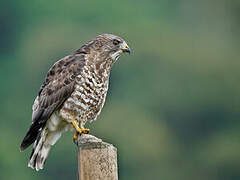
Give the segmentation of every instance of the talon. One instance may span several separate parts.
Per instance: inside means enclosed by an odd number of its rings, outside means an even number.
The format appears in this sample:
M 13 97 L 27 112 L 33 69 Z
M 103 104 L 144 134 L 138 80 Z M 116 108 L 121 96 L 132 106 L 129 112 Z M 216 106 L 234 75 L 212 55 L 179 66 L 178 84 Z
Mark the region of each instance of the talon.
M 87 134 L 90 132 L 90 129 L 86 129 L 85 128 L 81 129 L 82 131 L 82 133 Z
M 76 120 L 72 120 L 72 124 L 76 131 L 76 132 L 73 137 L 73 138 L 75 141 L 80 133 L 81 136 L 82 132 L 84 134 L 88 134 L 90 130 L 88 129 L 86 129 L 82 126 L 80 129 Z

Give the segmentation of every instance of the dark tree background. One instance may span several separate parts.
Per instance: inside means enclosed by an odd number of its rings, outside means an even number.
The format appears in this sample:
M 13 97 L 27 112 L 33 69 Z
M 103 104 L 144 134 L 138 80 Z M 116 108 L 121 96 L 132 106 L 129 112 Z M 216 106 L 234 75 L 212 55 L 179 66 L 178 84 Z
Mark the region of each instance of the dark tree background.
M 128 42 L 133 51 L 132 56 L 122 56 L 112 70 L 110 88 L 105 108 L 97 121 L 89 125 L 93 134 L 118 147 L 119 157 L 119 179 L 144 180 L 148 179 L 179 180 L 240 180 L 240 174 L 240 115 L 240 69 L 240 2 L 225 0 L 179 0 L 146 0 L 118 1 L 106 0 L 102 1 L 52 0 L 31 1 L 1 0 L 0 6 L 0 179 L 48 180 L 53 179 L 65 180 L 70 179 L 76 179 L 77 173 L 76 148 L 72 141 L 72 132 L 65 133 L 60 141 L 53 148 L 47 161 L 45 169 L 37 173 L 26 166 L 30 153 L 30 149 L 23 153 L 19 153 L 19 145 L 26 132 L 31 120 L 31 106 L 46 73 L 52 64 L 57 60 L 69 54 L 96 35 L 103 33 L 111 33 L 124 37 Z

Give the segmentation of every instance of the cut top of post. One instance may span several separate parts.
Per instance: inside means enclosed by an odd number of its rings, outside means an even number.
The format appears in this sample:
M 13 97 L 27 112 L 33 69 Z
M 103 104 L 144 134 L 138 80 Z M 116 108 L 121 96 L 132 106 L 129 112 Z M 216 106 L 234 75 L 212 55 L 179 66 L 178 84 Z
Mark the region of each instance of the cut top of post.
M 75 142 L 75 144 L 79 147 L 77 148 L 84 149 L 101 149 L 106 148 L 112 146 L 112 147 L 116 152 L 117 150 L 113 145 L 102 141 L 102 139 L 100 139 L 92 135 L 88 134 L 82 134 L 82 135 L 78 137 L 78 138 Z
M 81 134 L 75 142 L 78 147 L 78 174 L 79 180 L 118 180 L 117 163 L 117 149 L 111 144 L 104 142 L 100 139 L 88 134 Z

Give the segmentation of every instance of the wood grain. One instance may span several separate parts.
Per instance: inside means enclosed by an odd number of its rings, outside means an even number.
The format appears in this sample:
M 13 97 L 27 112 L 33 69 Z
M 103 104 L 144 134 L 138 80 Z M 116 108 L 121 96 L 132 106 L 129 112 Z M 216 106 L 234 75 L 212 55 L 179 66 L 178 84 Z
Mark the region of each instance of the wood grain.
M 95 137 L 95 136 L 83 134 L 83 135 L 79 136 L 77 141 L 75 141 L 78 147 L 78 179 L 81 180 L 118 180 L 117 159 L 117 149 L 111 144 L 104 142 L 100 139 Z

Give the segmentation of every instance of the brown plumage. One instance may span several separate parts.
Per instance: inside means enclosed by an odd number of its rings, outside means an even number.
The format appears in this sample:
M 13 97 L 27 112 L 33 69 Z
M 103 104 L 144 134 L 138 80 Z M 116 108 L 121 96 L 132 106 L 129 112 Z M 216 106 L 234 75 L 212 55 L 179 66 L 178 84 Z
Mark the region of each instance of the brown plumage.
M 106 95 L 107 94 L 110 71 L 112 66 L 123 52 L 127 52 L 130 53 L 130 49 L 124 40 L 114 35 L 108 34 L 102 34 L 92 40 L 84 45 L 74 53 L 56 62 L 48 72 L 45 79 L 33 104 L 32 123 L 28 131 L 21 144 L 20 148 L 21 152 L 33 143 L 34 145 L 28 166 L 37 170 L 42 169 L 51 147 L 60 137 L 62 132 L 73 128 L 72 121 L 75 120 L 79 123 L 81 128 L 84 128 L 85 123 L 90 120 L 95 120 L 100 113 L 105 101 Z

